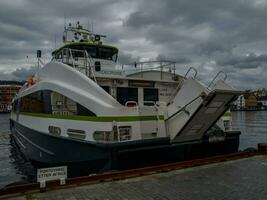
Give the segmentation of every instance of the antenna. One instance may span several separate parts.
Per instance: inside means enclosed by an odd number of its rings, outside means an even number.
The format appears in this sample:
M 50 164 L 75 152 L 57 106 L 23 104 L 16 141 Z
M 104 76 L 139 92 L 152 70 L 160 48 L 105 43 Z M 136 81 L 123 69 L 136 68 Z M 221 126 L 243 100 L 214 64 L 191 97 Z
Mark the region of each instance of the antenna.
M 54 39 L 55 45 L 55 50 L 57 45 L 56 42 L 56 35 L 55 33 Z
M 64 29 L 66 29 L 66 15 L 64 11 Z
M 93 21 L 92 19 L 91 26 L 92 34 L 94 32 L 93 27 Z

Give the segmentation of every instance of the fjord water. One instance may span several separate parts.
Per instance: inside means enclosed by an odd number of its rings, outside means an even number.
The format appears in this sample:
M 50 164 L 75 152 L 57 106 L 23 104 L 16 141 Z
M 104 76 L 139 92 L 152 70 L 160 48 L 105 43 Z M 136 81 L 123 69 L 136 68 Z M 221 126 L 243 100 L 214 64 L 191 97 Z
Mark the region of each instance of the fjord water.
M 25 159 L 16 146 L 10 137 L 9 122 L 9 114 L 0 114 L 0 173 L 0 188 L 8 184 L 17 183 L 30 182 L 35 180 L 36 176 L 36 169 L 32 166 L 30 162 Z M 245 112 L 232 112 L 233 126 L 233 130 L 240 130 L 242 133 L 240 137 L 240 150 L 243 150 L 247 148 L 252 147 L 256 148 L 258 143 L 263 142 L 267 142 L 267 111 L 249 111 Z
M 239 146 L 240 150 L 243 150 L 249 147 L 252 147 L 257 148 L 257 144 L 263 142 L 263 143 L 267 143 L 267 111 L 241 111 L 237 112 L 233 112 L 232 115 L 233 124 L 232 122 L 233 130 L 237 130 L 241 131 L 240 141 L 240 145 Z

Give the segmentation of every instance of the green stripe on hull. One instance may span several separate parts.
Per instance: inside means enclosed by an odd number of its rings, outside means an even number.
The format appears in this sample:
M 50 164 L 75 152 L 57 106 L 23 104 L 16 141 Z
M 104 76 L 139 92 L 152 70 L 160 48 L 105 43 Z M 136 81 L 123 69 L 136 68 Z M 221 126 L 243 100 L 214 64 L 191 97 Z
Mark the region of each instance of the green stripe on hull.
M 148 116 L 112 116 L 102 117 L 86 116 L 68 115 L 49 114 L 37 113 L 19 112 L 18 114 L 29 116 L 45 118 L 63 119 L 70 120 L 91 121 L 96 122 L 110 122 L 114 121 L 121 122 L 140 121 L 149 121 L 160 120 L 164 120 L 164 116 L 163 115 L 159 115 L 158 117 L 154 115 Z

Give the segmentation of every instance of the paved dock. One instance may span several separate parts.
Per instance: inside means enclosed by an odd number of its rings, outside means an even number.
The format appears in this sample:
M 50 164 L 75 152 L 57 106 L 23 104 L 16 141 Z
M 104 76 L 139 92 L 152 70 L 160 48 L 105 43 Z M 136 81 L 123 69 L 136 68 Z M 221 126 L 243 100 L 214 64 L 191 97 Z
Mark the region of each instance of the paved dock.
M 267 200 L 267 156 L 256 156 L 249 158 L 208 165 L 161 173 L 123 180 L 75 187 L 34 194 L 12 198 L 13 200 L 32 199 L 54 200 L 54 199 L 77 200 L 85 199 L 94 200 L 174 200 L 172 199 L 187 200 L 197 199 L 201 200 L 208 199 L 224 200 L 228 199 L 239 200 Z

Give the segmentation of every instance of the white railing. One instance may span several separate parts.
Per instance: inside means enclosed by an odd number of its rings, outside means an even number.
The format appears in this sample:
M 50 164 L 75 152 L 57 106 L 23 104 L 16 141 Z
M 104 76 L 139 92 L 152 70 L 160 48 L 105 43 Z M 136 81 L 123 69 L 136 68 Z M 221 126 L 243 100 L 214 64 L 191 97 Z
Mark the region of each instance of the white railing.
M 96 82 L 94 66 L 94 63 L 92 59 L 86 50 L 79 50 L 67 48 L 63 48 L 53 56 L 53 60 L 55 60 L 61 62 L 70 66 L 85 74 L 87 76 L 91 78 Z
M 126 74 L 130 74 L 139 72 L 150 71 L 160 71 L 161 73 L 162 74 L 160 76 L 162 81 L 163 77 L 163 73 L 165 72 L 169 72 L 173 74 L 173 80 L 176 80 L 177 75 L 176 72 L 176 62 L 172 61 L 168 61 L 164 60 L 166 61 L 152 61 L 140 62 L 136 62 L 129 64 L 123 64 L 122 67 L 122 71 Z M 141 78 L 143 78 L 143 73 L 140 73 Z

